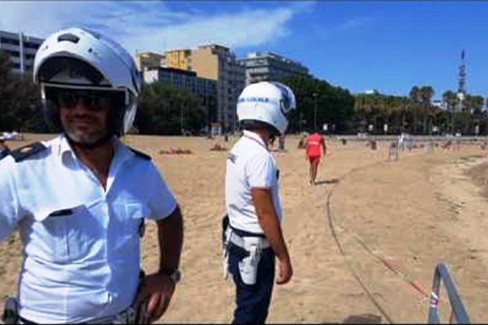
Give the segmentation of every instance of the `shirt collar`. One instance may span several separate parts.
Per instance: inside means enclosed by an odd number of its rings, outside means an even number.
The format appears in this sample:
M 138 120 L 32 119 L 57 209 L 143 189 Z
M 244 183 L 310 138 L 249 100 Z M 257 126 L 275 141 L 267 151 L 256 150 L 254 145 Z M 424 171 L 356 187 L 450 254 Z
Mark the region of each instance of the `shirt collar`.
M 74 152 L 71 147 L 65 135 L 63 134 L 61 134 L 58 138 L 57 155 L 60 157 L 62 157 L 66 155 L 72 155 L 73 157 L 75 156 Z
M 73 150 L 68 141 L 67 137 L 62 133 L 57 139 L 58 142 L 57 147 L 55 150 L 56 154 L 62 159 L 67 159 L 63 157 L 70 157 L 73 159 L 77 159 L 75 154 Z M 125 161 L 133 156 L 132 152 L 116 137 L 113 137 L 111 141 L 114 147 L 114 159 L 116 158 L 121 162 Z
M 263 140 L 257 133 L 247 130 L 243 130 L 243 132 L 244 136 L 251 139 L 252 140 L 257 142 L 265 148 L 268 149 L 267 145 L 265 144 Z

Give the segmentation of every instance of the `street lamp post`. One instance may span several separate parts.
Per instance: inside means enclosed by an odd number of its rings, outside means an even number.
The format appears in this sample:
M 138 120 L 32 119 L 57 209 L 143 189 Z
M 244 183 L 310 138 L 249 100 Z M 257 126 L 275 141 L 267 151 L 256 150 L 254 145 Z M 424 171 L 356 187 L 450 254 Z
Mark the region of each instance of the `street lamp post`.
M 314 93 L 312 94 L 314 98 L 314 133 L 317 129 L 317 93 Z
M 185 105 L 182 105 L 180 109 L 180 128 L 182 135 L 184 135 L 185 125 L 185 118 L 184 113 Z

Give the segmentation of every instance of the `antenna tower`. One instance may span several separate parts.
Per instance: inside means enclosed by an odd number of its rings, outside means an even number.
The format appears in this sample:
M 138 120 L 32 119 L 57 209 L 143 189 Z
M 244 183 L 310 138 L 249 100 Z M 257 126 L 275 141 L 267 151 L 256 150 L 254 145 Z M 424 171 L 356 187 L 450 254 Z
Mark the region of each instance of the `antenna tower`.
M 458 89 L 459 109 L 461 111 L 463 111 L 463 101 L 466 95 L 466 91 L 465 87 L 466 81 L 466 73 L 465 54 L 465 50 L 463 49 L 461 53 L 461 63 L 459 67 L 459 80 Z

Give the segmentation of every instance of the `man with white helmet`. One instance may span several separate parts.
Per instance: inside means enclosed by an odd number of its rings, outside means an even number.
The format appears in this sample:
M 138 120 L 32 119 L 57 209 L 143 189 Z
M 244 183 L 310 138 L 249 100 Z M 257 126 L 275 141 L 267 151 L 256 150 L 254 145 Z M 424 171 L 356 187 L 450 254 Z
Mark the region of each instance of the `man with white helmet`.
M 260 324 L 266 322 L 275 278 L 275 256 L 278 260 L 277 284 L 284 284 L 290 281 L 293 273 L 291 261 L 281 228 L 282 212 L 278 181 L 279 173 L 275 160 L 269 151 L 268 144 L 276 137 L 284 134 L 288 124 L 288 116 L 296 107 L 294 94 L 288 86 L 275 82 L 259 82 L 246 87 L 239 97 L 237 105 L 237 115 L 244 134 L 230 151 L 226 164 L 225 197 L 227 215 L 223 222 L 225 236 L 224 237 L 225 270 L 232 274 L 236 289 L 236 305 L 233 324 Z
M 167 309 L 179 277 L 179 265 L 183 236 L 183 225 L 181 213 L 175 197 L 149 156 L 128 147 L 117 138 L 131 129 L 137 108 L 137 100 L 141 90 L 140 75 L 130 54 L 115 42 L 97 33 L 85 29 L 71 28 L 54 33 L 43 42 L 36 55 L 34 65 L 34 80 L 40 85 L 45 120 L 60 135 L 48 141 L 35 143 L 13 151 L 0 162 L 0 240 L 4 240 L 18 227 L 23 244 L 23 262 L 19 277 L 18 298 L 7 300 L 5 316 L 7 322 L 28 323 L 130 323 L 152 322 L 160 318 Z M 159 271 L 145 276 L 140 267 L 140 245 L 145 218 L 157 221 L 161 261 Z

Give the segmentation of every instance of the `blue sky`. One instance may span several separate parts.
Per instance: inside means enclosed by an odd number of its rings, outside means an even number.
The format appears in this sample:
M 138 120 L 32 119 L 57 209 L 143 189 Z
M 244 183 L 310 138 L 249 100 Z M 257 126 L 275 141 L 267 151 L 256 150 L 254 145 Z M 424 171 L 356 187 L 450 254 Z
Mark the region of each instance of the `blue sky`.
M 109 35 L 127 48 L 133 54 L 137 51 L 161 51 L 178 48 L 195 48 L 201 44 L 215 43 L 230 47 L 240 59 L 252 51 L 272 51 L 305 64 L 314 76 L 356 93 L 374 89 L 386 94 L 406 96 L 413 85 L 431 85 L 435 91 L 435 98 L 440 98 L 446 90 L 457 90 L 461 50 L 466 50 L 467 92 L 488 98 L 488 2 L 479 1 L 236 1 L 172 1 L 52 1 L 0 1 L 0 29 L 43 37 L 59 29 L 72 26 L 88 27 Z

